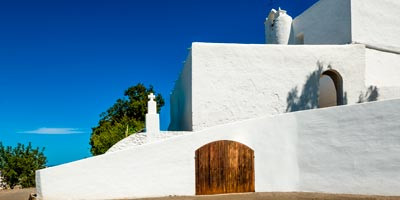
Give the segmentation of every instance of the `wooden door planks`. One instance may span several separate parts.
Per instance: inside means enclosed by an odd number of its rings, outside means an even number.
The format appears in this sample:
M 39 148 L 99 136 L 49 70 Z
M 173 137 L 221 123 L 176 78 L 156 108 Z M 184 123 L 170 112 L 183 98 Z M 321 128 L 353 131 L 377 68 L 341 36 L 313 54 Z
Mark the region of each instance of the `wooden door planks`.
M 232 193 L 253 192 L 255 191 L 254 164 L 254 151 L 245 145 L 233 141 L 223 140 L 221 141 L 216 141 L 203 146 L 196 151 L 196 159 L 195 163 L 196 173 L 196 194 L 199 195 L 213 194 Z

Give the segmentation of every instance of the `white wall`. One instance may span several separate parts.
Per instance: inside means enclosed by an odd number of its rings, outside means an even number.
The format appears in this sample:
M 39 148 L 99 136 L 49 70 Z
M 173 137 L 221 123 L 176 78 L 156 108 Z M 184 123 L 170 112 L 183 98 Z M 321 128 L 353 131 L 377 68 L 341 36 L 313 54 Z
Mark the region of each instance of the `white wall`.
M 301 33 L 304 33 L 304 44 L 339 44 L 360 43 L 395 50 L 399 50 L 400 46 L 400 37 L 398 36 L 400 32 L 400 19 L 397 15 L 400 11 L 400 2 L 397 0 L 383 0 L 379 1 L 373 0 L 320 0 L 293 20 L 293 41 L 295 41 L 295 37 Z
M 37 192 L 42 200 L 85 199 L 117 199 L 141 197 L 195 194 L 195 150 L 205 144 L 218 140 L 231 140 L 243 143 L 255 151 L 255 192 L 284 191 L 297 191 L 389 195 L 400 195 L 400 177 L 398 172 L 400 168 L 400 123 L 400 99 L 370 103 L 298 112 L 259 118 L 215 127 L 190 134 L 172 138 L 159 142 L 151 143 L 58 166 L 37 171 Z
M 347 44 L 351 43 L 351 21 L 350 4 L 350 0 L 320 0 L 293 20 L 293 25 L 294 37 L 301 33 L 304 33 L 304 44 Z
M 106 153 L 110 153 L 127 149 L 137 146 L 145 144 L 150 142 L 161 141 L 172 137 L 181 136 L 185 134 L 188 134 L 193 132 L 187 131 L 188 132 L 182 131 L 161 131 L 156 134 L 152 135 L 152 136 L 149 140 L 147 132 L 136 133 L 129 136 L 121 140 L 115 144 L 109 149 L 108 149 Z
M 378 91 L 378 99 L 385 99 L 400 98 L 400 54 L 390 53 L 375 50 L 371 49 L 366 49 L 366 86 L 376 86 Z
M 175 131 L 175 130 L 184 131 L 192 131 L 192 67 L 192 57 L 190 51 L 182 71 L 178 79 L 175 83 L 174 88 L 170 96 L 170 116 L 171 121 L 169 125 L 168 130 Z
M 38 193 L 44 200 L 81 199 L 118 199 L 155 196 L 182 195 L 195 195 L 195 151 L 202 146 L 210 142 L 218 140 L 231 140 L 240 142 L 255 150 L 255 157 L 256 191 L 294 191 L 297 184 L 298 170 L 296 160 L 296 127 L 295 119 L 290 116 L 281 116 L 268 120 L 268 124 L 265 120 L 257 120 L 219 127 L 178 137 L 171 138 L 163 141 L 144 145 L 125 150 L 109 153 L 67 164 L 37 171 Z M 275 130 L 268 132 L 264 130 Z
M 400 2 L 397 0 L 351 0 L 351 13 L 352 35 L 352 41 L 367 44 L 379 46 L 385 46 L 389 47 L 391 46 L 399 48 L 400 46 L 400 18 L 397 16 L 400 12 Z
M 291 105 L 298 105 L 298 110 L 318 107 L 318 90 L 319 74 L 312 74 L 317 71 L 319 66 L 323 67 L 322 72 L 330 67 L 339 72 L 343 79 L 344 90 L 347 94 L 347 100 L 349 104 L 357 102 L 364 88 L 365 72 L 365 49 L 363 45 L 320 45 L 316 46 L 302 45 L 258 45 L 226 44 L 192 43 L 192 55 L 193 59 L 192 66 L 192 108 L 193 116 L 192 120 L 193 130 L 200 130 L 204 128 L 251 118 L 288 112 L 287 107 L 296 107 Z M 297 89 L 297 95 L 294 101 L 288 101 L 290 92 Z
M 310 112 L 302 112 L 296 113 L 299 139 L 298 148 L 298 162 L 300 170 L 299 191 L 358 194 L 400 195 L 400 155 L 400 100 L 395 100 L 391 101 L 384 101 L 376 103 L 369 103 L 352 106 L 337 107 L 337 109 L 321 109 Z
M 389 53 L 375 50 L 371 49 L 366 49 L 366 85 L 376 85 L 382 87 L 400 87 L 400 54 Z

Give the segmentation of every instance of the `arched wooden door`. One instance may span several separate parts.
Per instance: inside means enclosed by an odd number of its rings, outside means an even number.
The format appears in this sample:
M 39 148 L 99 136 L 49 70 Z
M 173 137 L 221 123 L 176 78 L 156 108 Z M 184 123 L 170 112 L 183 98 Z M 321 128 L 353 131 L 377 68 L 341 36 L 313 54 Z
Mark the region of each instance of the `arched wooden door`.
M 223 141 L 218 141 L 207 144 L 196 150 L 195 164 L 196 174 L 196 195 L 231 193 L 255 192 L 254 151 L 245 145 L 234 141 L 222 140 Z

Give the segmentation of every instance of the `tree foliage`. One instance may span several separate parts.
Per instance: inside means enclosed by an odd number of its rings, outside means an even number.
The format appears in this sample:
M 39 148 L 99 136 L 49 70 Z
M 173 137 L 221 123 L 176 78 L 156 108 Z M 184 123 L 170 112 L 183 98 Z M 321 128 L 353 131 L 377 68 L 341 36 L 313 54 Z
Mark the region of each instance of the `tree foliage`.
M 24 188 L 29 187 L 35 187 L 35 171 L 44 168 L 46 164 L 47 160 L 44 154 L 44 148 L 40 150 L 39 148 L 33 148 L 30 142 L 27 146 L 19 144 L 15 147 L 7 146 L 6 148 L 0 141 L 0 170 L 2 181 L 3 186 L 13 189 L 17 184 Z
M 145 128 L 145 116 L 147 109 L 148 95 L 151 93 L 155 93 L 153 87 L 146 88 L 143 84 L 140 83 L 127 89 L 124 93 L 125 97 L 116 101 L 113 106 L 112 106 L 100 115 L 100 119 L 97 126 L 93 128 L 90 140 L 91 150 L 91 154 L 96 155 L 103 154 L 116 143 L 128 135 L 139 132 Z M 162 98 L 161 94 L 157 94 L 155 99 L 157 103 L 157 111 L 159 112 L 164 103 L 164 99 Z

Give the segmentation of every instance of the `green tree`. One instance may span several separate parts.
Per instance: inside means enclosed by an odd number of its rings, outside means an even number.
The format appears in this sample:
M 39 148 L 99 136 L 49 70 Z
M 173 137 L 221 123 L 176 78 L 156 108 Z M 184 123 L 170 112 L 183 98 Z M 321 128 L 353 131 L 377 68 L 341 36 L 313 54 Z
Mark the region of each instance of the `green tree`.
M 143 84 L 140 83 L 127 89 L 124 94 L 125 97 L 116 101 L 108 110 L 100 115 L 100 119 L 97 126 L 93 128 L 90 140 L 91 150 L 91 154 L 96 155 L 103 154 L 116 143 L 128 135 L 139 132 L 145 128 L 145 116 L 147 109 L 148 95 L 151 93 L 155 93 L 153 87 L 146 88 Z M 164 100 L 160 94 L 157 94 L 155 99 L 157 103 L 157 107 L 158 113 L 164 104 Z
M 41 151 L 39 148 L 33 148 L 30 142 L 27 147 L 23 144 L 19 144 L 15 147 L 7 146 L 6 148 L 0 141 L 0 171 L 3 184 L 11 189 L 18 185 L 24 188 L 29 187 L 35 187 L 35 171 L 44 168 L 46 164 L 47 160 L 44 154 L 44 147 Z

